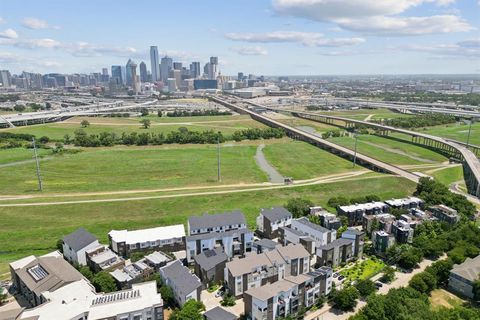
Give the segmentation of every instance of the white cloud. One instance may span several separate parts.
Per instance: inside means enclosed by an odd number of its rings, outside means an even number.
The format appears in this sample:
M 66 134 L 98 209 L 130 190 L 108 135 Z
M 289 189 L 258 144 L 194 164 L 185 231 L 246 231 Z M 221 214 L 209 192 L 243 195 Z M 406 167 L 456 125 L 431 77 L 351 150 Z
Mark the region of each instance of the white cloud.
M 432 54 L 435 57 L 444 59 L 447 58 L 460 57 L 468 59 L 478 60 L 480 57 L 480 39 L 470 39 L 451 44 L 412 44 L 399 48 L 405 51 L 414 51 L 428 53 Z
M 473 29 L 468 23 L 457 16 L 451 15 L 439 15 L 427 17 L 395 17 L 377 16 L 366 18 L 361 20 L 353 19 L 341 19 L 337 21 L 338 25 L 345 29 L 372 34 L 383 34 L 396 36 L 399 35 L 415 35 L 434 34 L 458 32 L 465 32 Z
M 6 23 L 5 19 L 1 17 L 0 18 L 0 24 Z
M 18 35 L 16 31 L 10 28 L 0 32 L 0 38 L 7 39 L 17 39 L 18 37 Z
M 62 45 L 61 44 L 60 42 L 52 39 L 45 38 L 41 39 L 22 39 L 15 42 L 14 45 L 21 48 L 27 49 L 48 48 L 58 48 Z
M 22 25 L 27 28 L 36 30 L 39 29 L 47 29 L 51 28 L 54 29 L 58 29 L 59 27 L 54 26 L 50 26 L 47 21 L 35 18 L 26 18 L 22 20 Z
M 439 6 L 448 6 L 456 1 L 454 0 L 339 0 L 272 0 L 273 8 L 278 14 L 303 18 L 314 21 L 335 23 L 341 28 L 353 31 L 375 34 L 396 35 L 413 35 L 458 32 L 468 31 L 473 29 L 466 21 L 455 15 L 440 15 L 420 17 L 396 16 L 408 10 L 425 3 L 432 3 Z
M 235 41 L 240 41 L 256 43 L 283 43 L 287 42 L 296 43 L 300 43 L 306 46 L 312 47 L 319 46 L 317 47 L 326 46 L 346 46 L 359 44 L 365 42 L 365 39 L 356 37 L 354 38 L 325 38 L 324 34 L 318 33 L 287 31 L 273 31 L 275 32 L 257 33 L 228 33 L 224 36 L 228 39 Z
M 75 42 L 77 43 L 63 44 L 60 47 L 75 56 L 84 57 L 90 57 L 107 55 L 123 57 L 132 57 L 137 54 L 137 50 L 132 47 L 117 47 L 101 45 L 97 45 L 86 42 Z
M 264 48 L 257 46 L 253 47 L 234 47 L 230 48 L 232 51 L 237 53 L 241 55 L 252 55 L 256 56 L 263 55 L 267 55 L 268 53 L 268 51 Z

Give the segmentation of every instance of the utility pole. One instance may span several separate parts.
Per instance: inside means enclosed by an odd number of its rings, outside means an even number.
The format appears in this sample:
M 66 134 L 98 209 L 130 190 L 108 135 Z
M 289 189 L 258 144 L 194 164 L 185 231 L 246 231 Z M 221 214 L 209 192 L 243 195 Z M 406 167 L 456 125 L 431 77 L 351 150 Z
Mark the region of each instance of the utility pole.
M 467 139 L 466 146 L 468 149 L 469 145 L 471 132 L 473 120 L 473 118 L 471 118 L 470 121 L 468 134 Z
M 36 163 L 36 172 L 38 180 L 39 190 L 39 191 L 43 191 L 42 178 L 41 178 L 39 162 L 36 145 L 35 140 L 35 138 L 32 138 L 32 142 L 33 146 L 35 159 Z
M 356 165 L 357 151 L 358 134 L 357 132 L 356 132 L 354 132 L 355 143 L 354 152 L 353 167 L 354 169 Z
M 220 138 L 218 134 L 217 139 L 217 178 L 218 182 L 221 182 L 221 175 L 220 158 Z

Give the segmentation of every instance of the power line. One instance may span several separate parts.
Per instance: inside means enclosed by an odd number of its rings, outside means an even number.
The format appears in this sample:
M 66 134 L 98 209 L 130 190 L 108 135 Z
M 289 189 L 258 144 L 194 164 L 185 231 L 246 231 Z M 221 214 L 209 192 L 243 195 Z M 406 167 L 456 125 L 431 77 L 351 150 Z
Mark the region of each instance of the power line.
M 39 162 L 36 145 L 35 140 L 35 138 L 32 138 L 32 142 L 33 146 L 35 159 L 36 163 L 36 172 L 38 180 L 39 187 L 39 191 L 43 191 L 42 178 L 41 178 Z

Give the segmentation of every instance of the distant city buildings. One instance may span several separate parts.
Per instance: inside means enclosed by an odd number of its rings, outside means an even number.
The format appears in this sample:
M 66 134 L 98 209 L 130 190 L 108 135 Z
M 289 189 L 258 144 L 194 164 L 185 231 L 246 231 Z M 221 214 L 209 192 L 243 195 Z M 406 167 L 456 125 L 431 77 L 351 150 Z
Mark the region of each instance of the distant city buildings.
M 159 60 L 158 47 L 156 46 L 151 46 L 150 49 L 150 57 L 151 67 L 152 81 L 155 82 L 161 80 L 160 75 L 160 64 Z

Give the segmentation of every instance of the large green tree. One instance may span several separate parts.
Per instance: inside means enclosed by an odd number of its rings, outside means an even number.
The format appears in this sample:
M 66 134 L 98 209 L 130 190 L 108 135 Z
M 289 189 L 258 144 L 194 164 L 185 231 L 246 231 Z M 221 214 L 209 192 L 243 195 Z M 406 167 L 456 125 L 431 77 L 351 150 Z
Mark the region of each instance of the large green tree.
M 100 272 L 94 275 L 93 278 L 92 283 L 96 289 L 97 291 L 106 293 L 115 291 L 117 290 L 117 286 L 115 281 L 113 277 L 109 273 L 104 271 L 100 271 Z
M 203 320 L 203 316 L 200 312 L 205 310 L 205 307 L 202 302 L 201 302 L 194 300 L 190 300 L 185 303 L 181 309 L 177 309 L 170 315 L 169 320 Z
M 308 215 L 310 212 L 310 207 L 314 206 L 314 205 L 310 200 L 299 198 L 294 198 L 289 200 L 285 206 L 286 209 L 292 213 L 293 217 L 297 218 Z

